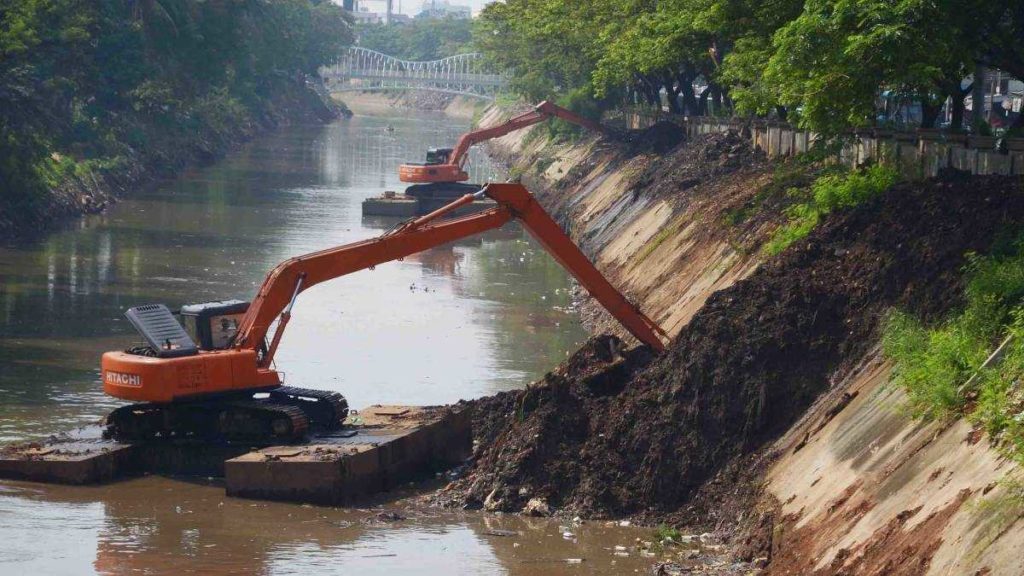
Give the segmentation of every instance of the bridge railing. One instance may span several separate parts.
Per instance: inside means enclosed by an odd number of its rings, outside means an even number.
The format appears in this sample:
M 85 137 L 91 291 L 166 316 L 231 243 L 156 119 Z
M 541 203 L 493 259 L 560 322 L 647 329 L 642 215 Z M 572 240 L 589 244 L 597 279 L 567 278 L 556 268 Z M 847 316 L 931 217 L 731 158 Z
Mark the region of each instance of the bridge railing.
M 491 100 L 508 83 L 505 76 L 482 71 L 483 57 L 477 53 L 461 54 L 434 61 L 412 61 L 404 60 L 362 47 L 351 47 L 341 54 L 336 62 L 321 69 L 321 76 L 336 90 L 413 89 L 463 94 Z

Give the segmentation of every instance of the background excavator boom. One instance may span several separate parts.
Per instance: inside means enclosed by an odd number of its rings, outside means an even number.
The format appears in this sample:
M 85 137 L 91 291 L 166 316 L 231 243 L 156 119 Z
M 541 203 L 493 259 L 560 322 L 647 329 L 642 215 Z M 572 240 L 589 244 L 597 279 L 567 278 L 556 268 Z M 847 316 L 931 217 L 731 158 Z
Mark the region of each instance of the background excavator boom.
M 469 132 L 461 136 L 451 154 L 447 163 L 463 167 L 467 153 L 472 146 L 488 140 L 501 137 L 515 131 L 531 126 L 555 117 L 584 127 L 595 132 L 604 133 L 605 129 L 602 125 L 572 112 L 548 101 L 544 101 L 535 106 L 533 110 L 512 118 L 504 123 L 498 125 Z
M 530 111 L 512 118 L 502 124 L 469 132 L 461 136 L 453 149 L 439 151 L 443 153 L 441 161 L 429 161 L 424 164 L 403 164 L 399 170 L 400 181 L 410 183 L 450 183 L 467 181 L 469 177 L 463 168 L 470 148 L 476 144 L 506 135 L 512 132 L 531 126 L 552 118 L 559 118 L 599 133 L 606 133 L 606 129 L 600 123 L 590 120 L 548 101 L 544 101 L 537 105 Z

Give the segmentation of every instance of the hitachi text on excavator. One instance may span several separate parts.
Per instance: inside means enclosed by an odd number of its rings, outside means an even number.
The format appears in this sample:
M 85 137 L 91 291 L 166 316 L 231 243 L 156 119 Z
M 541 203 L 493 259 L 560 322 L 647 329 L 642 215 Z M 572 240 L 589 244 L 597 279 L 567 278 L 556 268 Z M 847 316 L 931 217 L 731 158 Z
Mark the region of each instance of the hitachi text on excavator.
M 182 306 L 179 320 L 162 303 L 129 308 L 126 315 L 146 341 L 144 345 L 102 355 L 102 383 L 106 394 L 136 403 L 117 409 L 107 417 L 107 435 L 126 441 L 184 438 L 267 444 L 299 441 L 312 431 L 330 431 L 340 428 L 348 413 L 347 401 L 338 393 L 285 386 L 273 362 L 298 296 L 311 286 L 501 226 L 517 219 L 564 268 L 639 341 L 662 351 L 668 338 L 664 331 L 610 284 L 524 187 L 518 184 L 490 184 L 477 192 L 464 196 L 427 215 L 407 221 L 378 237 L 285 260 L 269 273 L 252 302 L 228 301 Z M 498 205 L 465 217 L 450 217 L 455 210 L 488 197 Z

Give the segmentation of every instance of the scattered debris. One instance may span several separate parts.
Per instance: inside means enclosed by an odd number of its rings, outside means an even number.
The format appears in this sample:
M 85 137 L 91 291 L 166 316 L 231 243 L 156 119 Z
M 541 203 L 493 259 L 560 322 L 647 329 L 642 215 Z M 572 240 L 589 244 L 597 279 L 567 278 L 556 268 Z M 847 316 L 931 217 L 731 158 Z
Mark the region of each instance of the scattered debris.
M 520 532 L 509 530 L 492 529 L 483 532 L 483 535 L 502 537 L 512 537 L 519 536 Z
M 537 498 L 533 498 L 527 502 L 527 504 L 523 507 L 522 512 L 524 515 L 538 517 L 546 517 L 551 515 L 551 508 L 543 499 Z
M 407 517 L 395 511 L 382 511 L 363 520 L 364 523 L 392 523 L 407 520 Z

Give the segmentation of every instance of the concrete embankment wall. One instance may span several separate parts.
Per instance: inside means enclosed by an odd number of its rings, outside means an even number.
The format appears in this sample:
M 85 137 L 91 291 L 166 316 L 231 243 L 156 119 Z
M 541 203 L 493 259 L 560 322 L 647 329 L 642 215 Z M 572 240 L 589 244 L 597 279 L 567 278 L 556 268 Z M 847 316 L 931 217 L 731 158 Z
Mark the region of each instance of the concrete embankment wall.
M 795 426 L 768 448 L 772 459 L 763 481 L 762 500 L 750 517 L 770 518 L 772 559 L 769 574 L 835 574 L 856 567 L 851 573 L 962 575 L 979 574 L 1024 574 L 1021 488 L 1006 480 L 1015 477 L 1015 466 L 990 446 L 988 437 L 965 421 L 922 423 L 903 412 L 904 393 L 888 384 L 889 368 L 876 347 L 862 359 L 857 370 L 834 383 Z M 505 159 L 611 279 L 671 333 L 676 333 L 713 293 L 751 274 L 764 260 L 760 252 L 745 249 L 742 239 L 728 233 L 713 207 L 714 197 L 688 193 L 686 202 L 636 196 L 632 192 L 653 158 L 646 154 L 629 158 L 613 146 L 590 137 L 573 144 L 552 144 L 542 133 L 524 130 L 491 143 L 492 154 Z M 771 180 L 771 168 L 764 165 L 695 184 L 681 174 L 672 175 L 684 186 L 706 186 L 723 195 L 749 193 Z M 616 331 L 616 326 L 591 309 L 587 315 L 594 331 Z M 749 237 L 770 233 L 776 222 L 749 225 L 742 233 Z M 481 125 L 502 121 L 504 112 L 492 108 L 482 116 Z
M 391 116 L 414 110 L 425 112 L 435 112 L 451 118 L 470 120 L 476 117 L 488 105 L 484 100 L 468 97 L 426 92 L 342 92 L 331 95 L 337 100 L 343 102 L 355 115 L 376 116 Z

